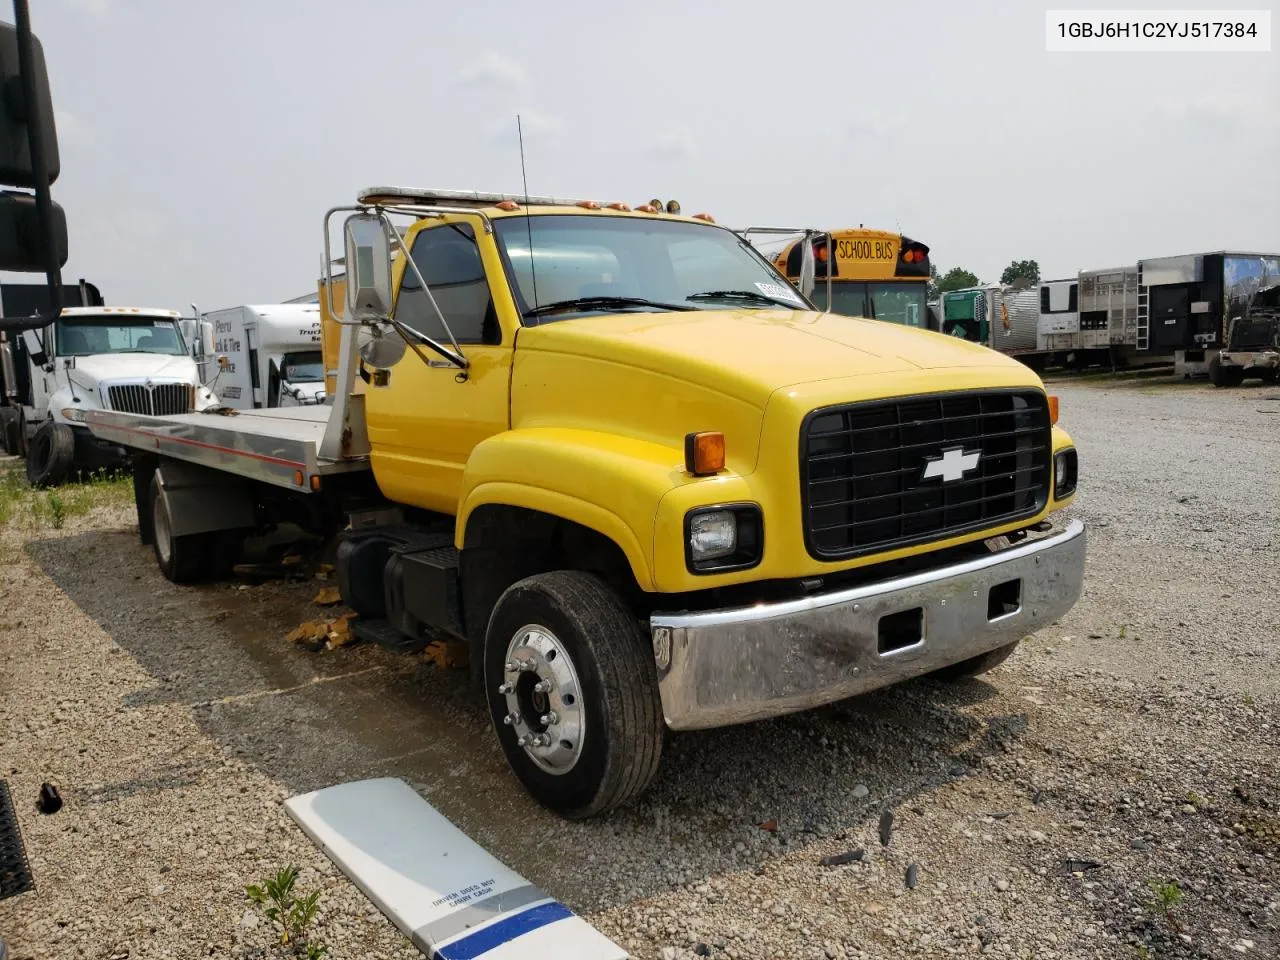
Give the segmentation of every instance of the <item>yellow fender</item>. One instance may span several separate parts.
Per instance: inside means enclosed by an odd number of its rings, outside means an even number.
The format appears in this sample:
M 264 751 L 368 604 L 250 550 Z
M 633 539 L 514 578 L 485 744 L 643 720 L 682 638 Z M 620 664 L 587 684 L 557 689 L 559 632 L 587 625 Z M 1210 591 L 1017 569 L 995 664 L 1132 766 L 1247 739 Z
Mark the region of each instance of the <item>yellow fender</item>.
M 465 470 L 455 530 L 455 547 L 463 549 L 468 519 L 478 507 L 494 504 L 535 510 L 577 523 L 609 538 L 622 550 L 641 589 L 654 591 L 653 533 L 657 507 L 666 493 L 690 479 L 683 471 L 683 452 L 659 444 L 587 430 L 555 428 L 529 428 L 504 432 L 481 442 L 472 453 Z

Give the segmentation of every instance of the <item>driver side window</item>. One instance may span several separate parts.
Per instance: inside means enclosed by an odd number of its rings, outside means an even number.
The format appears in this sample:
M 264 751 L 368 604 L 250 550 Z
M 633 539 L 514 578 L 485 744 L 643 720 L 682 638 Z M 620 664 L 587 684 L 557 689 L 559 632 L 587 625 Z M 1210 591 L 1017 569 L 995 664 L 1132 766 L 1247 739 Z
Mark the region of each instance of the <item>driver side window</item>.
M 459 344 L 501 344 L 501 330 L 472 227 L 467 224 L 444 224 L 420 231 L 413 244 L 412 257 L 427 284 L 449 327 Z M 396 317 L 408 326 L 446 345 L 450 339 L 412 269 L 405 269 L 396 308 Z

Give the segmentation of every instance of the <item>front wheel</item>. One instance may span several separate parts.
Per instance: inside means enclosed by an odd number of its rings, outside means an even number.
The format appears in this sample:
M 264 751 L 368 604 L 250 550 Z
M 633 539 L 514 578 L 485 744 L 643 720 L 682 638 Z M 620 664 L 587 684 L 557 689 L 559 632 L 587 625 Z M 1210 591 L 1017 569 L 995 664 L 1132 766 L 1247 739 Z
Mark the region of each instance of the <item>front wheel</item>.
M 929 675 L 937 680 L 950 681 L 970 678 L 988 672 L 1004 662 L 1016 649 L 1021 641 L 1015 641 L 1006 645 L 933 672 Z
M 484 678 L 491 717 L 501 746 L 514 773 L 538 802 L 568 819 L 583 819 L 622 805 L 642 793 L 658 769 L 664 730 L 654 660 L 636 620 L 615 591 L 594 575 L 573 571 L 558 571 L 529 577 L 511 586 L 499 600 L 489 621 L 484 648 Z
M 1219 356 L 1215 355 L 1210 360 L 1208 366 L 1208 374 L 1210 382 L 1216 387 L 1235 387 L 1240 386 L 1244 378 L 1244 368 L 1234 366 L 1226 367 L 1222 366 Z
M 39 427 L 31 441 L 26 454 L 26 475 L 31 486 L 40 488 L 60 486 L 70 478 L 74 469 L 75 437 L 70 427 L 49 419 Z

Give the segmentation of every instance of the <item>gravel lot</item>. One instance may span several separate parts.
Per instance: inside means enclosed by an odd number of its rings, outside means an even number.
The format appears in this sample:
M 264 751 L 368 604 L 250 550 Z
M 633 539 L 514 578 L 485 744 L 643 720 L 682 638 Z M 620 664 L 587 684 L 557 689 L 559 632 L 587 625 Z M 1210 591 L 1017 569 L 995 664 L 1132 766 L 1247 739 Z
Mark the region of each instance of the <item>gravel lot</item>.
M 302 866 L 300 888 L 322 890 L 316 933 L 337 958 L 418 957 L 417 952 L 291 823 L 280 800 L 296 793 L 365 776 L 402 776 L 492 853 L 567 902 L 639 958 L 808 958 L 990 955 L 1015 958 L 1280 957 L 1280 480 L 1280 390 L 1251 383 L 1232 391 L 1165 381 L 1058 385 L 1064 422 L 1081 448 L 1082 492 L 1074 512 L 1091 525 L 1088 583 L 1079 606 L 989 676 L 949 687 L 923 681 L 775 722 L 671 738 L 656 785 L 636 807 L 586 824 L 565 824 L 535 807 L 508 773 L 463 674 L 361 645 L 312 654 L 283 640 L 287 630 L 315 616 L 316 583 L 174 587 L 162 580 L 125 507 L 101 507 L 56 528 L 21 510 L 0 533 L 0 773 L 13 791 L 38 890 L 0 903 L 0 930 L 17 958 L 266 957 L 271 933 L 247 911 L 242 887 L 291 862 Z M 48 817 L 33 804 L 44 780 L 60 784 L 66 806 Z M 862 859 L 827 867 L 822 859 L 857 849 Z M 893 813 L 890 842 L 880 843 L 882 813 Z

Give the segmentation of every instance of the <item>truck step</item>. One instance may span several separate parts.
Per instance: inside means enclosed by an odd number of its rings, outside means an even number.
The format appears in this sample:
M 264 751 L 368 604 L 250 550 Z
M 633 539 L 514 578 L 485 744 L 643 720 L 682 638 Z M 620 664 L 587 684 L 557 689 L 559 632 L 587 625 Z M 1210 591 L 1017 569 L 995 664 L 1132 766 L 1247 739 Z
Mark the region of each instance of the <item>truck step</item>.
M 402 653 L 412 653 L 421 652 L 429 641 L 424 637 L 407 636 L 385 619 L 361 619 L 353 620 L 352 631 L 360 639 L 380 646 L 393 652 Z

